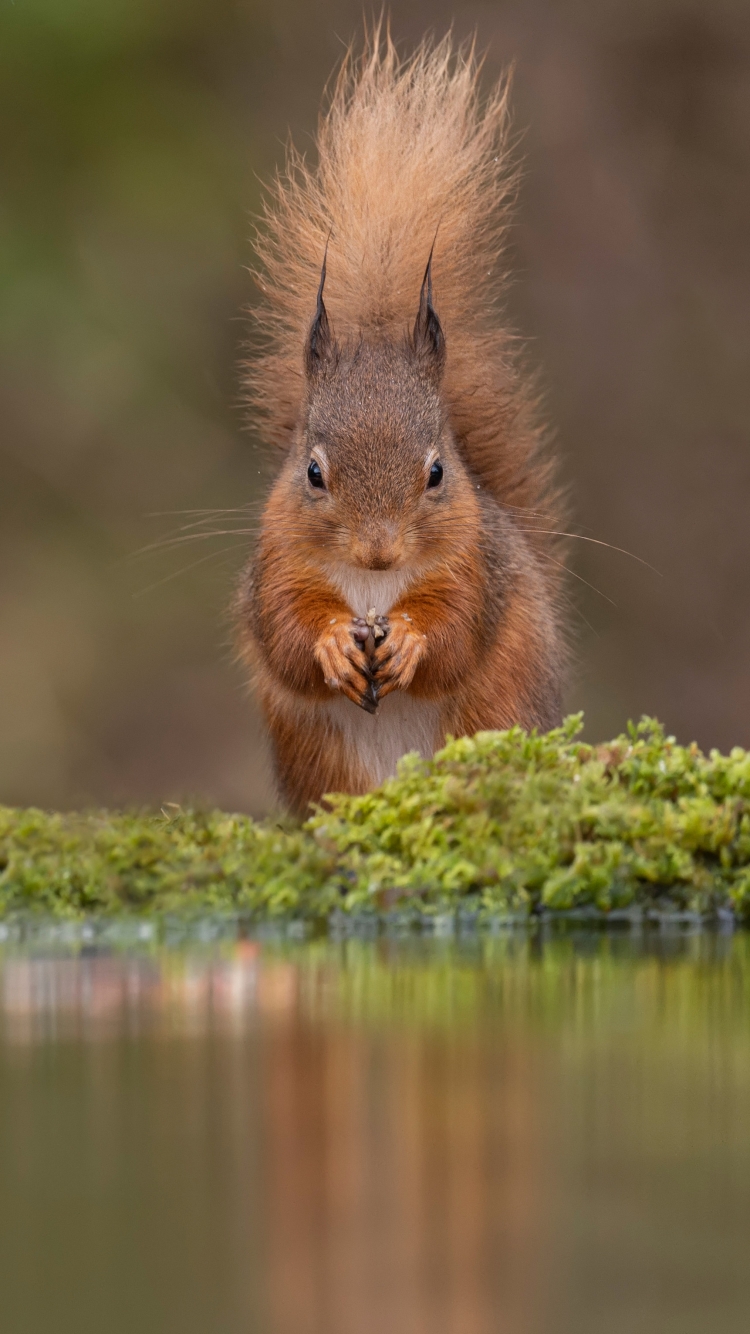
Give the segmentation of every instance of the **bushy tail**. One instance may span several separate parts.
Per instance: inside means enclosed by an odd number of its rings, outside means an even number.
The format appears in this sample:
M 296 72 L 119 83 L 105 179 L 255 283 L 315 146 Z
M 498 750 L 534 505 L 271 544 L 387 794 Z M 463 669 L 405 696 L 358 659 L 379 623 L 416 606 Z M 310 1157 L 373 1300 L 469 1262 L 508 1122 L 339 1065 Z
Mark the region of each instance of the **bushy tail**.
M 350 51 L 334 83 L 330 104 L 319 125 L 317 167 L 311 167 L 290 147 L 285 172 L 274 181 L 255 246 L 262 266 L 256 277 L 266 299 L 257 313 L 265 348 L 249 367 L 250 389 L 270 440 L 285 446 L 298 418 L 303 387 L 302 348 L 313 314 L 323 254 L 330 235 L 325 300 L 338 340 L 361 333 L 400 338 L 413 327 L 427 257 L 437 232 L 433 263 L 435 304 L 446 337 L 447 355 L 444 394 L 452 425 L 469 466 L 501 501 L 527 509 L 538 505 L 547 493 L 548 472 L 541 459 L 533 404 L 515 364 L 512 339 L 497 318 L 502 275 L 497 268 L 516 181 L 508 153 L 508 83 L 502 83 L 482 106 L 478 89 L 479 65 L 473 47 L 455 49 L 450 36 L 435 44 L 424 42 L 412 57 L 402 62 L 390 38 L 377 25 L 358 59 Z

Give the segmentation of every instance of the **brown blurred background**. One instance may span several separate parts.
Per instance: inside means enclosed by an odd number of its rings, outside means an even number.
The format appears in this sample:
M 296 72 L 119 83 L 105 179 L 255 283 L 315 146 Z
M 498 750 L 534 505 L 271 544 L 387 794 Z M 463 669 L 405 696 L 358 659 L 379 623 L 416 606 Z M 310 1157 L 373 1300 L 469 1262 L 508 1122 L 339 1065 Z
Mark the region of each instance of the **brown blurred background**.
M 135 554 L 201 517 L 188 511 L 257 506 L 269 469 L 243 422 L 238 366 L 245 326 L 239 312 L 251 303 L 249 221 L 290 129 L 299 145 L 309 144 L 324 83 L 360 22 L 361 0 L 42 0 L 15 0 L 0 15 L 0 801 L 64 806 L 189 798 L 260 812 L 272 801 L 261 727 L 232 658 L 226 608 L 248 541 L 242 512 L 204 524 L 234 533 Z M 645 710 L 704 746 L 750 745 L 750 14 L 746 0 L 510 0 L 487 4 L 419 0 L 392 4 L 393 31 L 407 50 L 427 28 L 479 34 L 489 82 L 514 58 L 516 123 L 523 130 L 526 172 L 513 248 L 510 311 L 542 372 L 579 534 L 634 552 L 646 565 L 591 542 L 573 543 L 571 592 L 578 661 L 567 705 L 586 710 L 589 737 L 612 735 Z

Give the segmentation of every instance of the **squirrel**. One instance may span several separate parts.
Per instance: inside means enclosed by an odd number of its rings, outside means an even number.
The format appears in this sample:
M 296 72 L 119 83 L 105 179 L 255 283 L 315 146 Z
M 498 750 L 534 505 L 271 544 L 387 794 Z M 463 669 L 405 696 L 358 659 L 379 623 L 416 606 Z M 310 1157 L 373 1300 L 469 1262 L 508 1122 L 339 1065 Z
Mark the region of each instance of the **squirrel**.
M 263 302 L 256 315 L 265 341 L 247 376 L 266 440 L 283 450 L 283 463 L 265 504 L 256 552 L 241 579 L 235 606 L 240 650 L 254 677 L 271 736 L 280 795 L 299 815 L 330 792 L 365 793 L 394 773 L 398 758 L 413 750 L 429 758 L 446 738 L 513 726 L 546 730 L 560 722 L 565 653 L 560 614 L 559 499 L 531 382 L 497 311 L 503 278 L 496 275 L 517 180 L 508 149 L 508 80 L 481 104 L 475 49 L 425 41 L 410 58 L 401 61 L 389 34 L 376 27 L 360 57 L 347 53 L 318 130 L 316 168 L 293 149 L 265 204 L 265 226 L 255 240 Z

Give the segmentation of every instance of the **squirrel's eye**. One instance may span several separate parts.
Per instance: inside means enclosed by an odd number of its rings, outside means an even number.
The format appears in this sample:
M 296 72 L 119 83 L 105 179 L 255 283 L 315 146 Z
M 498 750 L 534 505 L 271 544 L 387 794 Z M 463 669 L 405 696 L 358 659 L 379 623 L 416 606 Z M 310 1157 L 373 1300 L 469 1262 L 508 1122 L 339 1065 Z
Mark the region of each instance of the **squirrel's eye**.
M 325 485 L 321 469 L 316 460 L 312 459 L 309 464 L 307 471 L 307 476 L 311 486 L 320 489 L 325 489 Z
M 427 486 L 429 490 L 440 485 L 443 477 L 443 467 L 437 459 L 432 465 L 430 471 Z

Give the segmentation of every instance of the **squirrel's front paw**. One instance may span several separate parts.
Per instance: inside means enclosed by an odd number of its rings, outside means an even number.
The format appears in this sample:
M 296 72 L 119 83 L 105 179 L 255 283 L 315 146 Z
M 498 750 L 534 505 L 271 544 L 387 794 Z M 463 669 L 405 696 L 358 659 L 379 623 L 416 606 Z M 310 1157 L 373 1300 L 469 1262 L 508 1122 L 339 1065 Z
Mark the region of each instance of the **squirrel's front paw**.
M 371 669 L 367 656 L 353 635 L 353 623 L 342 621 L 327 627 L 318 640 L 315 649 L 315 656 L 322 670 L 324 678 L 330 689 L 340 691 L 356 704 L 373 715 L 377 709 L 377 698 L 374 691 Z
M 427 636 L 415 629 L 411 620 L 398 615 L 389 625 L 386 637 L 376 645 L 372 655 L 371 664 L 377 698 L 382 698 L 394 690 L 408 688 L 419 664 L 426 652 Z

